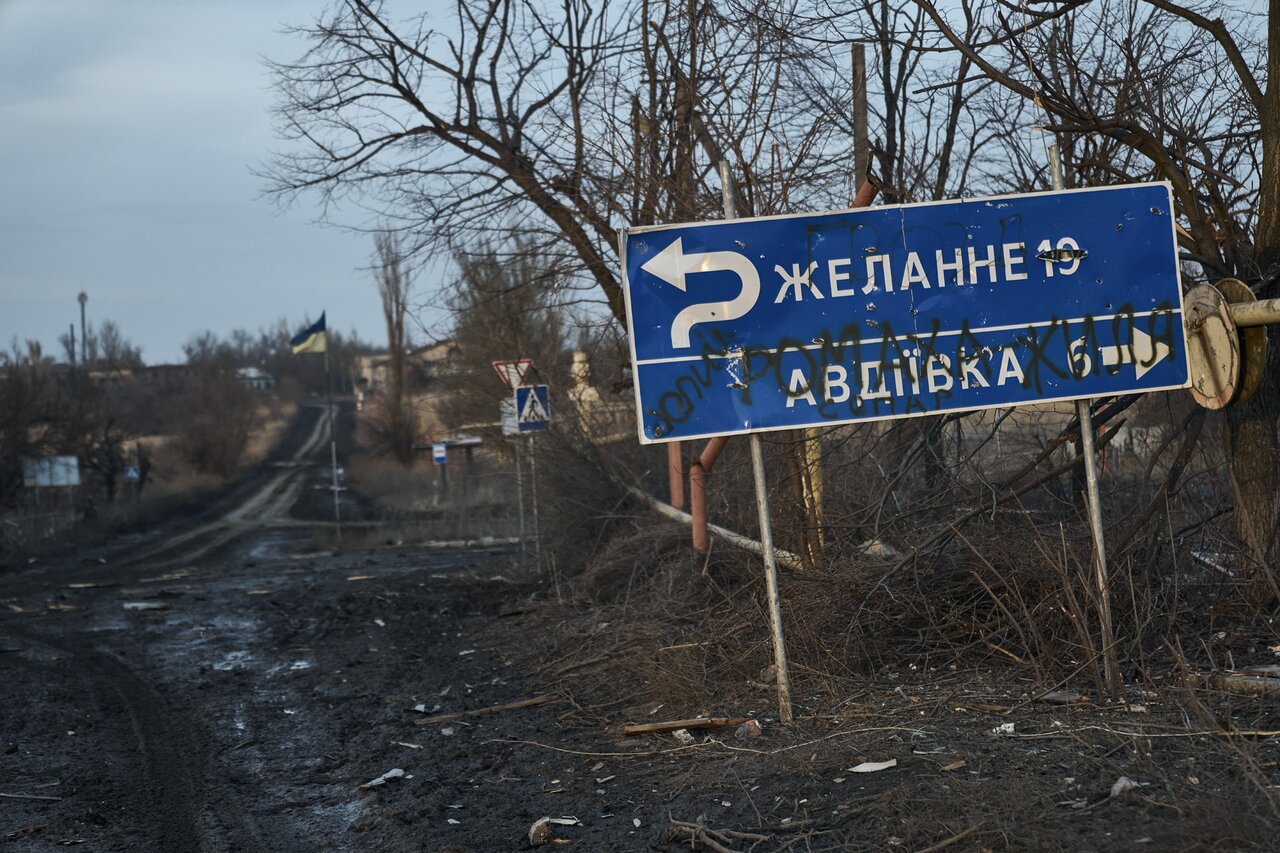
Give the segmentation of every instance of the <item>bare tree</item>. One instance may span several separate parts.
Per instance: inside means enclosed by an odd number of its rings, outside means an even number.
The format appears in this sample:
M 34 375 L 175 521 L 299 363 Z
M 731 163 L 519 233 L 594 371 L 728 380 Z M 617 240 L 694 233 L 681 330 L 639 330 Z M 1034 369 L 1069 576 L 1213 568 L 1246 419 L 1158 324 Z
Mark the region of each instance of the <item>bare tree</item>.
M 102 363 L 106 370 L 130 369 L 142 366 L 141 350 L 123 335 L 118 325 L 114 321 L 105 320 L 98 331 L 98 347 L 101 352 Z
M 379 412 L 375 422 L 375 429 L 382 443 L 403 466 L 412 464 L 415 427 L 412 415 L 406 405 L 406 361 L 409 345 L 406 327 L 412 287 L 411 275 L 397 240 L 393 235 L 384 232 L 375 237 L 375 283 L 380 297 L 387 334 L 387 384 L 377 404 Z
M 616 319 L 625 319 L 615 254 L 617 225 L 720 217 L 718 160 L 732 160 L 738 178 L 741 214 L 785 211 L 790 198 L 821 206 L 847 203 L 851 161 L 832 141 L 843 125 L 819 113 L 805 93 L 833 85 L 818 59 L 823 43 L 796 38 L 815 24 L 786 6 L 750 11 L 698 0 L 680 4 L 643 2 L 623 10 L 579 0 L 458 0 L 448 33 L 426 16 L 396 21 L 385 3 L 341 0 L 314 25 L 295 32 L 310 45 L 300 60 L 272 65 L 280 97 L 277 122 L 291 147 L 263 170 L 269 192 L 283 199 L 317 191 L 328 206 L 351 200 L 378 211 L 380 225 L 406 235 L 407 254 L 455 252 L 482 238 L 488 251 L 509 251 L 512 232 L 560 268 L 556 287 L 595 287 Z
M 563 309 L 554 300 L 555 285 L 546 278 L 560 274 L 533 249 L 517 250 L 510 261 L 502 254 L 482 249 L 455 259 L 461 273 L 458 290 L 450 300 L 455 348 L 450 373 L 442 377 L 450 400 L 449 418 L 455 425 L 495 421 L 499 399 L 510 398 L 511 390 L 504 386 L 490 366 L 494 360 L 530 358 L 538 373 L 525 381 L 563 386 L 562 378 L 567 376 L 565 353 L 566 322 Z
M 1019 8 L 967 0 L 962 6 L 965 19 L 980 21 L 981 39 L 966 37 L 930 0 L 915 0 L 956 53 L 969 59 L 976 73 L 1043 110 L 1046 130 L 1061 140 L 1072 179 L 1080 184 L 1156 178 L 1171 183 L 1177 209 L 1182 256 L 1210 280 L 1232 275 L 1246 281 L 1264 298 L 1280 294 L 1280 125 L 1280 10 L 1274 2 L 1264 31 L 1259 4 L 1177 3 L 1170 0 L 1115 0 L 1111 2 L 1054 2 Z M 1280 596 L 1280 583 L 1272 567 L 1280 546 L 1280 355 L 1274 334 L 1263 386 L 1250 402 L 1228 412 L 1228 459 L 1235 491 L 1237 532 L 1257 561 L 1263 597 Z M 1254 69 L 1268 68 L 1265 88 Z

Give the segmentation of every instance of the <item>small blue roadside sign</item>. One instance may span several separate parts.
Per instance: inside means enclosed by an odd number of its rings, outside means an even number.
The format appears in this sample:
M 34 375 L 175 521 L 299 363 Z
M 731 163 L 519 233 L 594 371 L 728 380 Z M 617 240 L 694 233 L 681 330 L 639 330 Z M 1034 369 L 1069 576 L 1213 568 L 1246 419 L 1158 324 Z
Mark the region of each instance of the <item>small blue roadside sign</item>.
M 1186 387 L 1188 372 L 1170 185 L 1155 183 L 821 213 L 629 229 L 622 233 L 623 269 L 641 443 L 874 420 Z
M 446 444 L 436 443 L 432 445 L 432 457 L 435 464 L 443 465 L 447 463 L 447 449 Z
M 548 387 L 547 385 L 517 386 L 514 397 L 519 432 L 528 432 L 544 430 L 549 426 L 551 418 Z
M 127 482 L 139 482 L 141 478 L 140 473 L 140 468 L 137 466 L 125 466 L 124 471 L 124 480 Z

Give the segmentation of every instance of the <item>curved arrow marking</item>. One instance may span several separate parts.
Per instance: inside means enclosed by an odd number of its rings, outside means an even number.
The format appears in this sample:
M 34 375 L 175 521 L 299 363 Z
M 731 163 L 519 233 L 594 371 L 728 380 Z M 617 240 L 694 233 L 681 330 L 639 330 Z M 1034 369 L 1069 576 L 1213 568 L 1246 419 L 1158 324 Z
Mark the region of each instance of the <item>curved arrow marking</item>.
M 1171 353 L 1171 347 L 1165 342 L 1156 340 L 1138 328 L 1133 328 L 1133 340 L 1131 345 L 1100 347 L 1103 364 L 1107 366 L 1121 365 L 1131 363 L 1135 364 L 1136 378 L 1140 379 L 1151 369 Z
M 749 259 L 739 253 L 726 251 L 684 254 L 681 237 L 676 240 L 644 264 L 640 268 L 682 291 L 686 291 L 686 275 L 703 272 L 731 271 L 738 276 L 742 284 L 741 292 L 733 300 L 694 304 L 682 309 L 674 318 L 671 325 L 671 339 L 673 348 L 687 348 L 691 346 L 690 335 L 693 326 L 702 323 L 738 319 L 748 313 L 755 305 L 760 293 L 759 273 Z

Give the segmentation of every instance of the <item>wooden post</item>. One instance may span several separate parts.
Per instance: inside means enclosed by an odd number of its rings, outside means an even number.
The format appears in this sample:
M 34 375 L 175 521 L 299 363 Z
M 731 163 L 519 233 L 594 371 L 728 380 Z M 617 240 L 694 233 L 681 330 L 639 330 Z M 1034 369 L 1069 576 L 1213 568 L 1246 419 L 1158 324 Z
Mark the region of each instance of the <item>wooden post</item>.
M 856 42 L 852 47 L 852 76 L 854 151 L 854 187 L 860 187 L 867 178 L 870 166 L 870 155 L 868 139 L 868 130 L 865 46 Z

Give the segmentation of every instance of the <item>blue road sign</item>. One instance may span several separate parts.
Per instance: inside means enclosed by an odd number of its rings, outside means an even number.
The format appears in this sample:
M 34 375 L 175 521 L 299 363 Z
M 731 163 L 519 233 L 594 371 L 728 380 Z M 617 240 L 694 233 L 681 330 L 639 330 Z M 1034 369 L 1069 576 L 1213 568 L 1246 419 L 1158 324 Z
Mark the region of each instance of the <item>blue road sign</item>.
M 640 436 L 643 443 L 871 420 L 1184 387 L 1189 383 L 1170 187 L 1159 183 L 706 223 L 636 228 L 623 232 L 623 262 Z
M 447 463 L 447 449 L 446 444 L 436 443 L 432 445 L 432 455 L 433 463 L 443 465 Z
M 137 482 L 141 479 L 139 466 L 126 466 L 124 469 L 124 480 L 127 482 Z
M 549 426 L 551 415 L 548 386 L 544 385 L 520 386 L 515 389 L 515 410 L 517 414 L 517 421 L 520 433 L 544 430 Z

